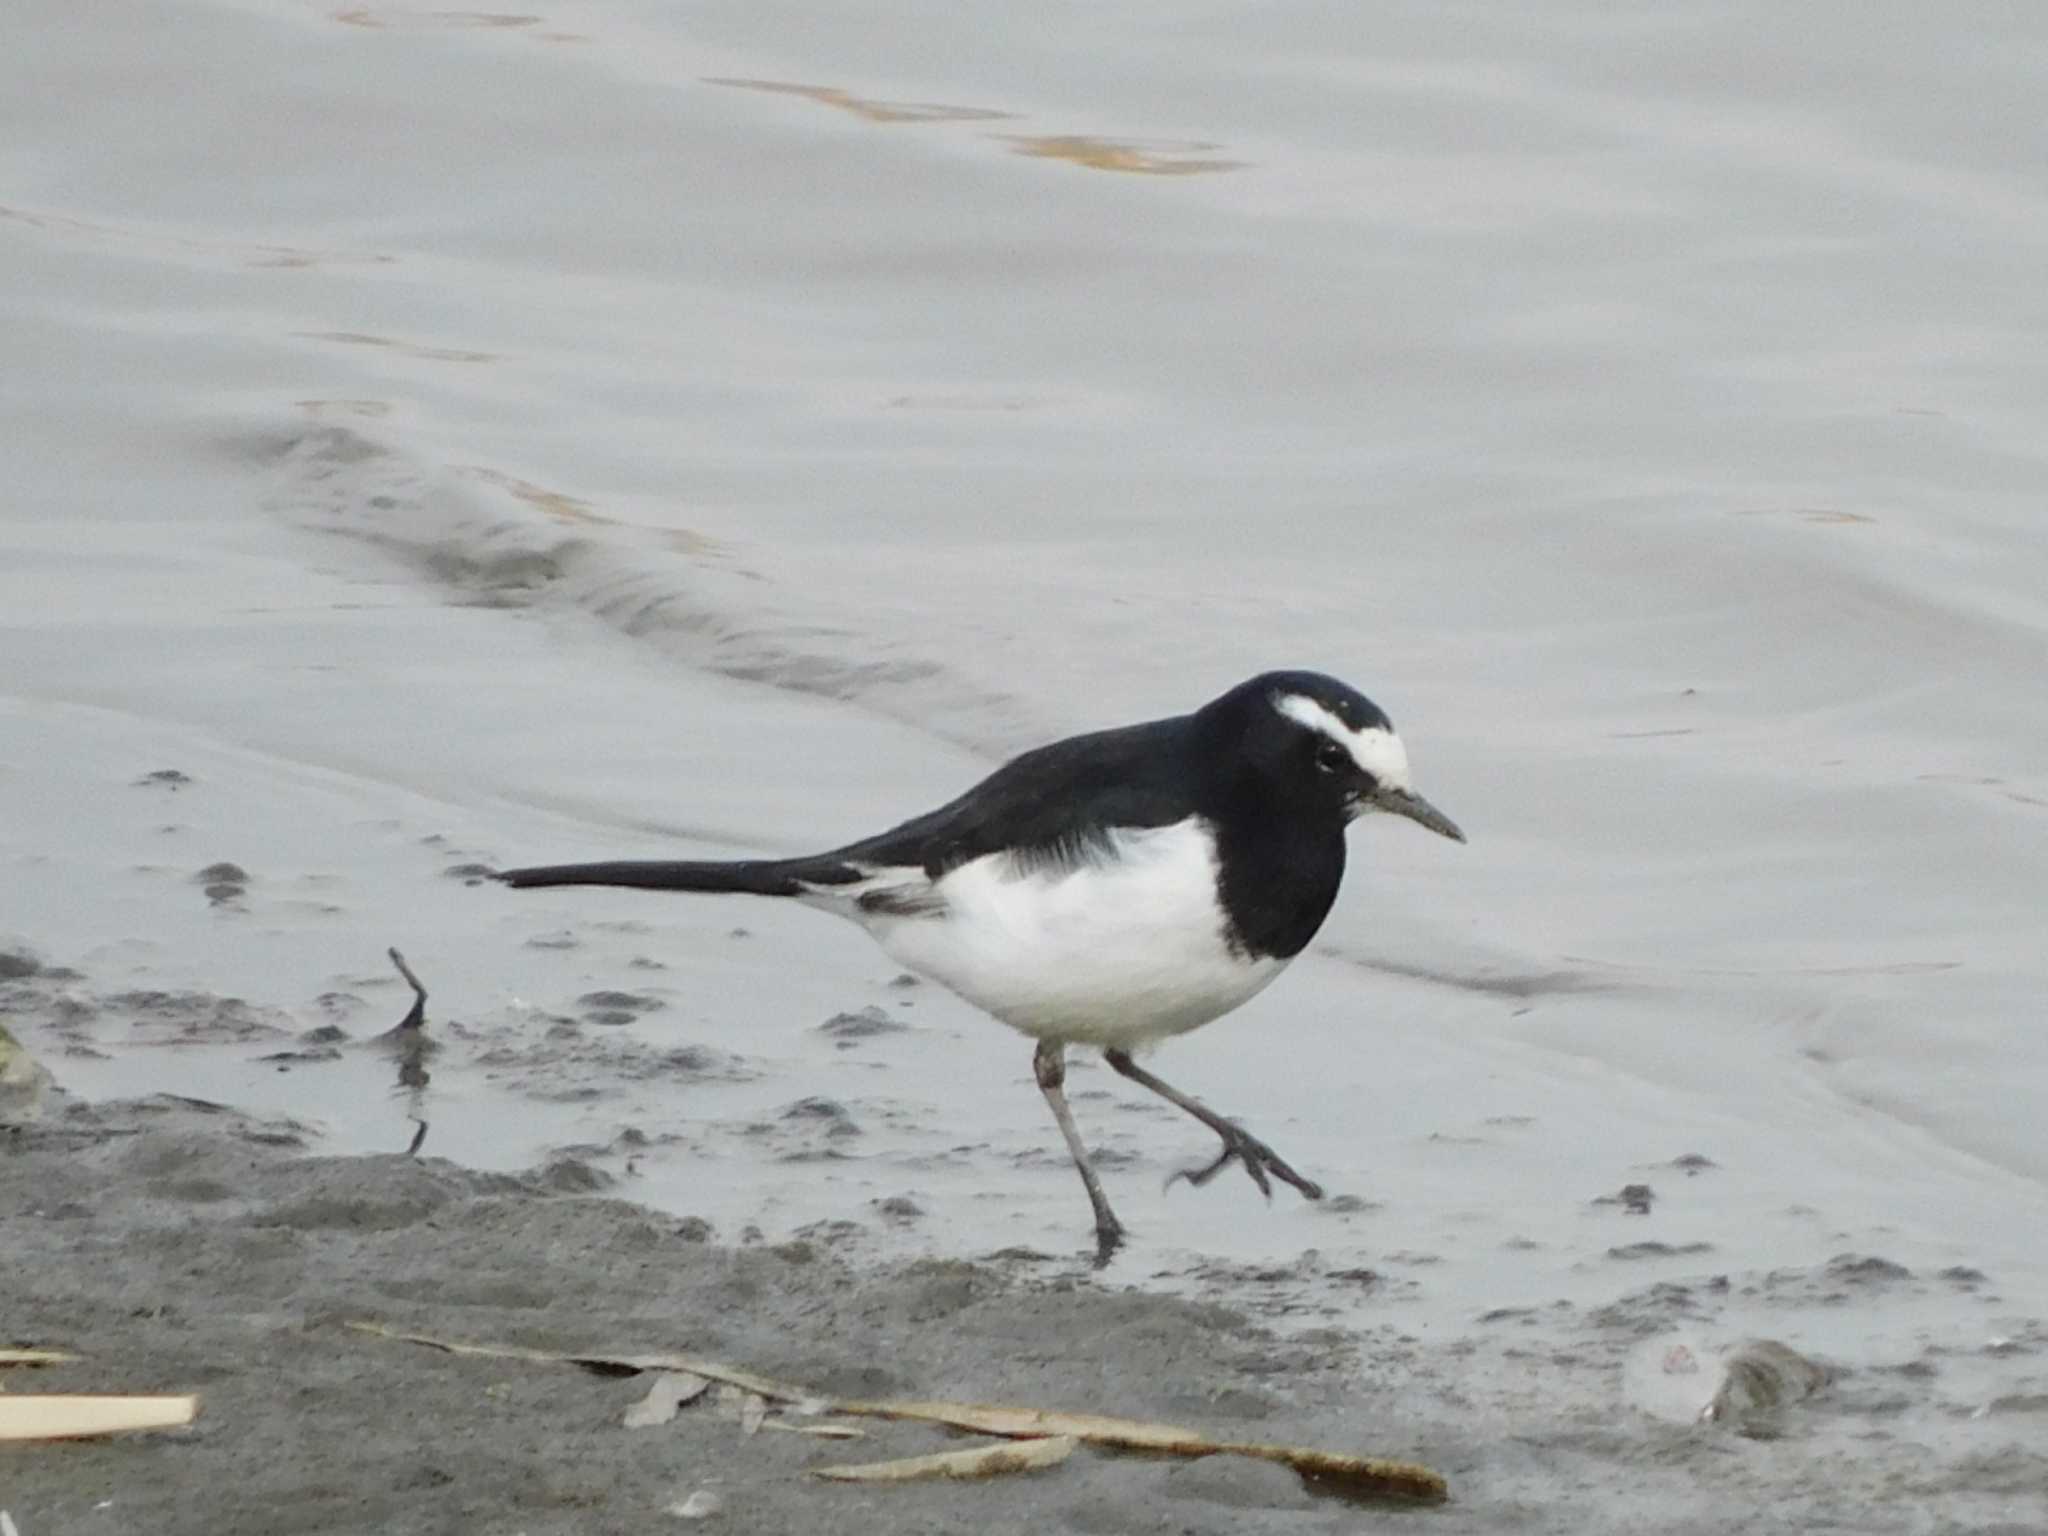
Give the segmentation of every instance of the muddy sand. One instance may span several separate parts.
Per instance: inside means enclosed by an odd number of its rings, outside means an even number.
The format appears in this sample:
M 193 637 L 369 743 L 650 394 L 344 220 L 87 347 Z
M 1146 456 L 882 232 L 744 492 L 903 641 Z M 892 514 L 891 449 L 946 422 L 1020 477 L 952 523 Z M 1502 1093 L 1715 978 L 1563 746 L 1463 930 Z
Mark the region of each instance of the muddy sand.
M 2015 1446 L 1958 1463 L 1893 1430 L 1931 1366 L 1836 1379 L 1755 1437 L 1731 1428 L 1658 1422 L 1621 1399 L 1634 1345 L 1694 1302 L 1659 1286 L 1534 1348 L 1512 1318 L 1457 1340 L 1416 1338 L 1394 1328 L 1270 1330 L 1259 1303 L 1287 1274 L 1237 1276 L 1235 1305 L 1162 1296 L 1030 1251 L 908 1261 L 867 1256 L 857 1222 L 770 1244 L 595 1193 L 571 1161 L 526 1174 L 477 1173 L 431 1157 L 313 1155 L 303 1126 L 170 1096 L 89 1105 L 56 1097 L 38 1122 L 8 1129 L 0 1159 L 0 1345 L 69 1349 L 77 1362 L 7 1375 L 10 1391 L 198 1391 L 204 1403 L 195 1427 L 114 1440 L 0 1447 L 0 1501 L 24 1536 L 105 1532 L 600 1532 L 685 1527 L 669 1510 L 698 1494 L 716 1495 L 706 1529 L 740 1532 L 1313 1532 L 1377 1526 L 1438 1531 L 2039 1530 L 2046 1457 Z M 350 1329 L 361 1319 L 449 1339 L 606 1355 L 682 1350 L 843 1397 L 935 1397 L 1170 1419 L 1216 1436 L 1417 1458 L 1451 1479 L 1453 1501 L 1427 1510 L 1362 1505 L 1310 1491 L 1289 1469 L 1225 1456 L 1188 1462 L 1081 1450 L 1059 1467 L 987 1481 L 860 1489 L 806 1476 L 815 1466 L 954 1449 L 965 1442 L 926 1426 L 859 1420 L 865 1439 L 840 1441 L 762 1428 L 751 1434 L 712 1394 L 656 1428 L 622 1425 L 650 1378 L 599 1375 L 571 1365 L 460 1356 Z M 1871 1259 L 1784 1281 L 1788 1296 L 1823 1307 L 1914 1280 Z M 2002 1426 L 2039 1418 L 2017 1403 Z M 2023 1357 L 2048 1341 L 2006 1340 Z

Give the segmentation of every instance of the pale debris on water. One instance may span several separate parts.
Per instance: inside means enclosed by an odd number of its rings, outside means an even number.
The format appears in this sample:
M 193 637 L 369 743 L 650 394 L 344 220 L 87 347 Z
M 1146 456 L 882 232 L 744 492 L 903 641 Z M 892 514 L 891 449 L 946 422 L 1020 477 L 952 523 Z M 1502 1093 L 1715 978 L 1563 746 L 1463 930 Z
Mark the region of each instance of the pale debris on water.
M 1067 1460 L 1079 1443 L 1073 1436 L 1054 1436 L 964 1450 L 869 1463 L 833 1465 L 812 1469 L 812 1475 L 826 1480 L 868 1483 L 892 1483 L 939 1479 L 975 1479 L 1051 1467 Z
M 712 1385 L 708 1378 L 689 1372 L 663 1371 L 657 1373 L 646 1395 L 628 1407 L 622 1421 L 626 1428 L 656 1427 L 673 1421 L 682 1406 L 703 1396 Z
M 13 1366 L 40 1366 L 71 1362 L 79 1357 L 63 1351 L 25 1348 L 0 1348 L 0 1367 Z
M 1687 1336 L 1665 1336 L 1642 1345 L 1623 1366 L 1624 1394 L 1635 1408 L 1670 1422 L 1718 1425 L 1750 1438 L 1771 1439 L 1784 1432 L 1786 1409 L 1820 1391 L 1830 1379 L 1829 1369 L 1776 1340 L 1748 1340 L 1719 1350 Z
M 0 1395 L 0 1441 L 82 1438 L 127 1431 L 175 1427 L 189 1424 L 197 1415 L 199 1400 L 195 1395 L 122 1396 L 70 1394 Z
M 44 1097 L 52 1079 L 47 1070 L 37 1063 L 4 1026 L 0 1024 L 0 1123 L 29 1123 L 40 1118 Z
M 1784 1409 L 1820 1391 L 1831 1378 L 1827 1368 L 1775 1340 L 1755 1340 L 1741 1344 L 1724 1359 L 1716 1391 L 1700 1412 L 1700 1422 L 1724 1424 L 1740 1435 L 1760 1439 L 1775 1438 L 1784 1431 Z

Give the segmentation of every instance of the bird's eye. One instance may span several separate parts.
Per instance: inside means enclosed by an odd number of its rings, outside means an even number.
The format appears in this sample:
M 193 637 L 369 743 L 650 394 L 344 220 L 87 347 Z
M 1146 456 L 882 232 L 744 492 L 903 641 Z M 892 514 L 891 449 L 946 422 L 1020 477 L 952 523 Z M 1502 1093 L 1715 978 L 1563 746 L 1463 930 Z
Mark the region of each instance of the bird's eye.
M 1350 753 L 1342 746 L 1332 741 L 1319 746 L 1316 752 L 1316 763 L 1319 769 L 1326 773 L 1335 773 L 1343 771 L 1351 766 L 1352 760 Z

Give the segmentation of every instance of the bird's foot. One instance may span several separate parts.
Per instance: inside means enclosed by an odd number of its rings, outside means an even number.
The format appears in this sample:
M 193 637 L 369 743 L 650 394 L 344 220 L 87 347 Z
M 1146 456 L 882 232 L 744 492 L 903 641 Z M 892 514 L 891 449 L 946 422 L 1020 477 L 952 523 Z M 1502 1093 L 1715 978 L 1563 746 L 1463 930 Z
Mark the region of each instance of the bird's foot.
M 1229 1129 L 1218 1129 L 1224 1147 L 1213 1160 L 1199 1168 L 1180 1170 L 1168 1178 L 1167 1187 L 1182 1179 L 1198 1187 L 1206 1184 L 1233 1161 L 1241 1164 L 1261 1193 L 1270 1199 L 1272 1191 L 1269 1175 L 1295 1188 L 1308 1200 L 1321 1200 L 1325 1192 L 1319 1184 L 1299 1174 L 1267 1144 L 1231 1122 L 1225 1122 Z

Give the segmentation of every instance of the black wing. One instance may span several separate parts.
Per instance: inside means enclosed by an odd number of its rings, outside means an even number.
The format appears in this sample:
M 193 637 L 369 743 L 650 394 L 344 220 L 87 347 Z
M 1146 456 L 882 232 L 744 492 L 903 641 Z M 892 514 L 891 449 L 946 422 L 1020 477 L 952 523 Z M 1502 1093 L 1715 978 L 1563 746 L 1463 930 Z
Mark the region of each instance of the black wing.
M 820 856 L 820 861 L 921 868 L 931 880 L 962 864 L 994 852 L 1010 851 L 1022 867 L 1073 868 L 1105 855 L 1117 829 L 1162 827 L 1184 819 L 1196 808 L 1183 745 L 1189 717 L 1179 717 L 1070 738 L 1021 754 L 952 802 L 883 833 Z

